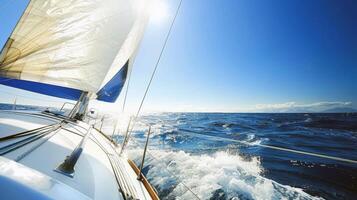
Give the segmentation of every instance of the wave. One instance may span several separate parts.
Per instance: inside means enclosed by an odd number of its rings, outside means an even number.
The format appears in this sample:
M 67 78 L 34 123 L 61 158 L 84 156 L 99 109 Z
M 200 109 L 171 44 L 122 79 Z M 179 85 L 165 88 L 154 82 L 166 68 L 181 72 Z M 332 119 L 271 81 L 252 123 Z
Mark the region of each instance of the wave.
M 225 151 L 221 151 L 211 154 L 197 155 L 186 153 L 183 151 L 176 151 L 154 150 L 149 154 L 156 157 L 149 157 L 144 171 L 151 184 L 157 188 L 162 199 L 193 199 L 193 195 L 181 182 L 182 182 L 196 194 L 201 199 L 323 199 L 321 198 L 312 196 L 306 193 L 301 189 L 283 185 L 262 176 L 264 171 L 258 157 L 252 157 L 248 159 L 236 153 L 235 154 Z M 138 161 L 139 161 L 143 150 L 129 150 L 128 155 Z M 162 168 L 165 168 L 171 172 L 166 171 Z M 176 176 L 172 178 L 172 173 Z
M 331 162 L 319 159 L 284 153 L 269 150 L 262 147 L 233 143 L 223 138 L 238 140 L 255 145 L 264 144 L 280 146 L 286 146 L 296 149 L 323 153 L 351 159 L 355 159 L 354 153 L 356 138 L 356 125 L 357 115 L 333 114 L 242 114 L 163 114 L 165 115 L 144 116 L 137 121 L 132 137 L 143 147 L 149 123 L 153 127 L 150 142 L 150 149 L 157 149 L 151 153 L 160 160 L 159 161 L 147 156 L 144 172 L 148 176 L 150 181 L 157 189 L 161 199 L 194 199 L 193 195 L 178 181 L 182 181 L 203 199 L 320 199 L 311 195 L 316 195 L 324 198 L 345 199 L 353 199 L 356 190 L 350 185 L 355 185 L 355 181 L 350 174 L 355 172 L 354 169 L 346 168 L 343 164 L 330 167 Z M 174 178 L 163 168 L 169 168 L 178 178 Z M 135 157 L 139 164 L 142 153 L 141 149 Z M 307 161 L 314 165 L 297 165 L 301 161 Z M 320 170 L 315 163 L 328 166 Z M 246 155 L 259 156 L 246 159 Z M 121 141 L 124 137 L 118 135 L 117 140 Z M 298 160 L 297 164 L 288 160 Z M 325 173 L 327 169 L 332 173 Z M 126 130 L 127 124 L 122 128 Z M 262 164 L 258 158 L 262 158 Z
M 352 131 L 357 131 L 357 123 L 356 125 L 355 121 L 350 120 L 341 120 L 325 118 L 321 118 L 323 119 L 309 120 L 311 121 L 307 122 L 305 126 L 308 127 L 312 128 L 331 129 L 341 130 Z

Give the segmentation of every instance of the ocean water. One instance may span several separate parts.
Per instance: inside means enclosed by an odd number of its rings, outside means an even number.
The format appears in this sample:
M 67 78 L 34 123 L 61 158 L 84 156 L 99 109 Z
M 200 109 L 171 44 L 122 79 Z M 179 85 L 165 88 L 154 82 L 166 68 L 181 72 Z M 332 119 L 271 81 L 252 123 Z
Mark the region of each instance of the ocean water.
M 149 181 L 156 189 L 161 199 L 195 199 L 195 195 L 202 199 L 357 199 L 357 165 L 349 163 L 265 148 L 257 145 L 261 144 L 270 145 L 350 159 L 357 160 L 357 114 L 225 114 L 203 113 L 162 113 L 142 116 L 137 123 L 127 149 L 128 156 L 138 164 L 140 163 L 146 138 L 147 125 L 152 125 L 152 132 L 143 171 Z M 247 142 L 253 146 L 230 141 L 230 139 Z M 122 141 L 123 136 L 117 136 L 118 143 Z
M 134 127 L 131 139 L 126 149 L 129 158 L 140 164 L 149 124 L 152 128 L 147 155 L 145 161 L 143 172 L 150 182 L 156 189 L 161 199 L 211 199 L 230 199 L 234 200 L 263 199 L 357 199 L 357 164 L 332 160 L 265 148 L 258 145 L 270 145 L 349 159 L 357 161 L 357 113 L 325 114 L 235 114 L 213 113 L 157 113 L 140 117 Z M 105 120 L 103 131 L 110 135 L 113 131 L 113 119 Z M 45 108 L 19 105 L 16 109 L 25 110 L 41 110 Z M 0 110 L 12 109 L 12 105 L 0 104 Z M 118 135 L 114 137 L 120 144 L 123 139 L 123 135 Z M 245 142 L 243 144 L 232 140 Z

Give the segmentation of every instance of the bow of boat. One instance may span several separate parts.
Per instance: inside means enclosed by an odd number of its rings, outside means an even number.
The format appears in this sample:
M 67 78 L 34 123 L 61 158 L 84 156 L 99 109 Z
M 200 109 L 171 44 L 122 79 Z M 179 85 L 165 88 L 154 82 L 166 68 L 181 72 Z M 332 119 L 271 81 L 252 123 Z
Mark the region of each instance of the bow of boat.
M 5 197 L 16 199 L 158 199 L 154 189 L 141 181 L 137 179 L 137 173 L 133 164 L 128 162 L 127 157 L 118 155 L 116 145 L 106 136 L 83 121 L 73 121 L 61 116 L 50 113 L 1 111 L 0 116 L 0 189 Z M 60 165 L 72 158 L 74 150 L 82 148 L 74 165 L 73 172 L 67 174 L 58 170 Z M 83 144 L 83 138 L 89 133 L 87 141 Z

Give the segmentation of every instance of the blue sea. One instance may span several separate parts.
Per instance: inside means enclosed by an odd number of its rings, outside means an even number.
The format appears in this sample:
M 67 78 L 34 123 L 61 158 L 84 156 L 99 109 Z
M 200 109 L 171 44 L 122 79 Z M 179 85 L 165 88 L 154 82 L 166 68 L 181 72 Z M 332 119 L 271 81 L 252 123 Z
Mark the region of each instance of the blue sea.
M 134 127 L 131 139 L 126 150 L 129 158 L 140 165 L 149 125 L 152 132 L 150 136 L 148 151 L 145 161 L 143 171 L 149 181 L 156 189 L 161 199 L 212 199 L 230 199 L 234 200 L 265 199 L 357 199 L 357 164 L 266 148 L 260 145 L 268 145 L 326 155 L 353 160 L 357 160 L 357 113 L 339 113 L 259 114 L 190 113 L 156 113 L 143 116 L 138 119 Z M 42 110 L 45 108 L 30 106 L 24 106 L 19 105 L 16 109 L 25 110 Z M 112 134 L 113 122 L 103 125 L 108 127 L 107 134 Z M 12 105 L 0 104 L 0 109 L 12 109 Z M 123 135 L 117 135 L 115 139 L 122 144 Z
M 149 149 L 143 170 L 149 181 L 156 188 L 161 199 L 195 199 L 195 194 L 201 199 L 335 199 L 357 199 L 357 164 L 304 155 L 266 148 L 258 145 L 269 145 L 349 159 L 357 161 L 357 113 L 323 114 L 237 114 L 212 113 L 162 113 L 143 116 L 136 125 L 127 151 L 130 158 L 140 165 L 148 125 L 152 125 L 152 132 L 149 143 Z M 124 137 L 118 135 L 117 139 L 120 143 Z M 247 142 L 244 144 L 232 141 L 234 140 Z

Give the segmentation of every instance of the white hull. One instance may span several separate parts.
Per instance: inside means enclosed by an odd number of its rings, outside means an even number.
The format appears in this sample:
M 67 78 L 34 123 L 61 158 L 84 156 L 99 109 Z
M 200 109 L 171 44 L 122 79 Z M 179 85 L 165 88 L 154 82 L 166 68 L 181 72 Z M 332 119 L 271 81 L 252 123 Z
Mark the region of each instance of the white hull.
M 73 177 L 54 171 L 78 145 L 89 129 L 89 125 L 81 121 L 73 122 L 49 113 L 30 113 L 6 111 L 0 111 L 0 139 L 1 137 L 0 148 L 0 186 L 1 196 L 16 199 L 47 199 L 127 199 L 131 198 L 136 199 L 152 199 L 148 191 L 142 182 L 137 179 L 137 175 L 124 156 L 119 156 L 116 150 L 117 148 L 107 137 L 95 129 L 91 129 L 91 133 L 75 166 L 75 171 Z M 3 138 L 24 131 L 25 133 L 22 137 L 14 138 Z M 50 125 L 52 126 L 32 132 L 27 133 L 26 131 Z

